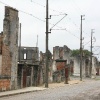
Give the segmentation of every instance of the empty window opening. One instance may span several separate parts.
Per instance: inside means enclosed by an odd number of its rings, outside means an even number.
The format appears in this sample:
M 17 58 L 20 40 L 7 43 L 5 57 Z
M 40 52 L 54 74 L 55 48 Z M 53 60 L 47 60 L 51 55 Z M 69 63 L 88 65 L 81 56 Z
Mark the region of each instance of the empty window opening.
M 24 59 L 26 59 L 26 53 L 24 53 Z

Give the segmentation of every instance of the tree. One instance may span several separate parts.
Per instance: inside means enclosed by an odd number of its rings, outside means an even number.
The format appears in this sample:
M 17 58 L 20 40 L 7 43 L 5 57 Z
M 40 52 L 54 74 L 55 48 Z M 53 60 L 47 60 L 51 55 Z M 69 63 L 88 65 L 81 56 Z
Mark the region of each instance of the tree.
M 75 49 L 77 50 L 72 50 L 71 52 L 71 56 L 74 56 L 72 57 L 76 56 L 80 56 L 80 49 Z M 87 50 L 83 50 L 83 56 L 86 57 L 91 55 L 91 52 Z

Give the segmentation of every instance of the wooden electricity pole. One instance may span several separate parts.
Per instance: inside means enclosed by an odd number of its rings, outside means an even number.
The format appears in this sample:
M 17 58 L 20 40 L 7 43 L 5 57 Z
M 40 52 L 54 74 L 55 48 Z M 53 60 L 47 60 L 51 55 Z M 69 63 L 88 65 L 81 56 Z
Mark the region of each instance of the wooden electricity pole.
M 20 62 L 21 58 L 20 60 L 21 50 L 21 22 L 20 24 L 20 29 L 19 40 L 19 64 Z
M 80 81 L 82 81 L 82 57 L 83 53 L 82 46 L 82 39 L 83 41 L 82 36 L 82 24 L 83 16 L 85 15 L 81 15 L 81 27 L 80 40 Z
M 49 34 L 48 29 L 48 18 L 49 20 L 48 15 L 48 0 L 46 0 L 46 62 L 45 75 L 45 87 L 48 88 L 48 32 Z
M 92 74 L 92 49 L 93 47 L 92 44 L 93 46 L 92 42 L 93 32 L 94 34 L 93 30 L 95 29 L 91 29 L 91 50 L 90 63 L 90 78 Z

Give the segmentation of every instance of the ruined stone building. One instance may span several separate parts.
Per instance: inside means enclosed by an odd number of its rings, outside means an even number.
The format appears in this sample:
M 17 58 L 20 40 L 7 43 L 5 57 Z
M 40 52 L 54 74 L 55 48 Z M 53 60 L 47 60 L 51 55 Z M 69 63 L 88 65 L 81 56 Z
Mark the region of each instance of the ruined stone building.
M 90 56 L 86 57 L 83 57 L 82 60 L 82 76 L 85 77 L 90 77 Z M 80 57 L 79 56 L 75 56 L 74 58 L 73 56 L 74 64 L 74 74 L 72 75 L 76 76 L 80 76 Z M 98 62 L 96 58 L 96 57 L 93 56 L 92 59 L 92 69 L 91 73 L 93 77 L 95 77 L 97 72 L 98 70 L 99 72 L 99 67 L 96 66 L 98 66 Z M 99 74 L 99 73 L 98 72 L 98 74 Z
M 70 65 L 71 61 L 70 56 L 70 49 L 65 45 L 62 47 L 57 46 L 53 48 L 53 67 L 52 65 L 53 69 L 53 80 L 56 82 L 64 81 L 65 75 L 67 76 L 68 74 L 67 69 L 69 66 L 67 65 Z M 70 67 L 72 69 L 73 66 Z M 66 67 L 66 72 L 65 70 Z
M 9 90 L 21 88 L 29 86 L 36 86 L 40 84 L 41 82 L 41 68 L 39 60 L 39 51 L 38 47 L 18 47 L 18 40 L 19 22 L 18 11 L 15 9 L 11 7 L 7 7 L 6 5 L 5 9 L 5 13 L 3 25 L 3 32 L 0 33 L 0 91 L 7 90 Z
M 49 50 L 48 65 L 48 71 L 49 69 L 48 74 L 48 78 L 49 82 L 59 82 L 64 81 L 65 77 L 65 67 L 68 67 L 68 64 L 70 64 L 72 69 L 73 65 L 72 63 L 71 65 L 72 60 L 71 62 L 70 55 L 70 49 L 66 46 L 65 45 L 62 47 L 57 46 L 53 47 L 53 56 Z M 46 53 L 44 53 L 40 52 L 40 65 L 42 66 L 43 76 L 43 80 L 45 83 L 45 70 L 46 64 L 45 66 L 46 62 Z M 66 75 L 68 74 L 67 72 Z
M 0 35 L 0 63 L 1 61 L 0 66 L 1 64 L 0 69 L 0 83 L 2 84 L 3 82 L 3 86 L 1 85 L 0 86 L 0 90 L 12 89 L 16 89 L 17 87 L 17 67 L 18 51 L 18 29 L 19 23 L 18 10 L 14 9 L 15 8 L 7 7 L 6 5 L 5 10 L 5 14 L 3 24 L 3 31 Z
M 20 47 L 19 50 L 19 54 L 17 55 L 19 55 L 18 59 L 19 57 L 18 62 L 18 84 L 19 88 L 21 88 L 31 86 L 36 86 L 40 84 L 40 68 L 39 55 L 39 51 L 38 47 Z

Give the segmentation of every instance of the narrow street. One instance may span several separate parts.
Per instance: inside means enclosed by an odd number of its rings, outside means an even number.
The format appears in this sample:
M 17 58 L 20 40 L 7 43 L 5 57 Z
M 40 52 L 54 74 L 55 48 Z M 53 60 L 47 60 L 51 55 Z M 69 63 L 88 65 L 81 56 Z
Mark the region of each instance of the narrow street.
M 100 100 L 100 80 L 96 79 L 98 80 L 87 80 L 78 84 L 73 84 L 71 85 L 67 84 L 63 86 L 59 87 L 51 88 L 41 91 L 33 92 L 22 94 L 11 96 L 4 97 L 0 98 L 0 100 Z

